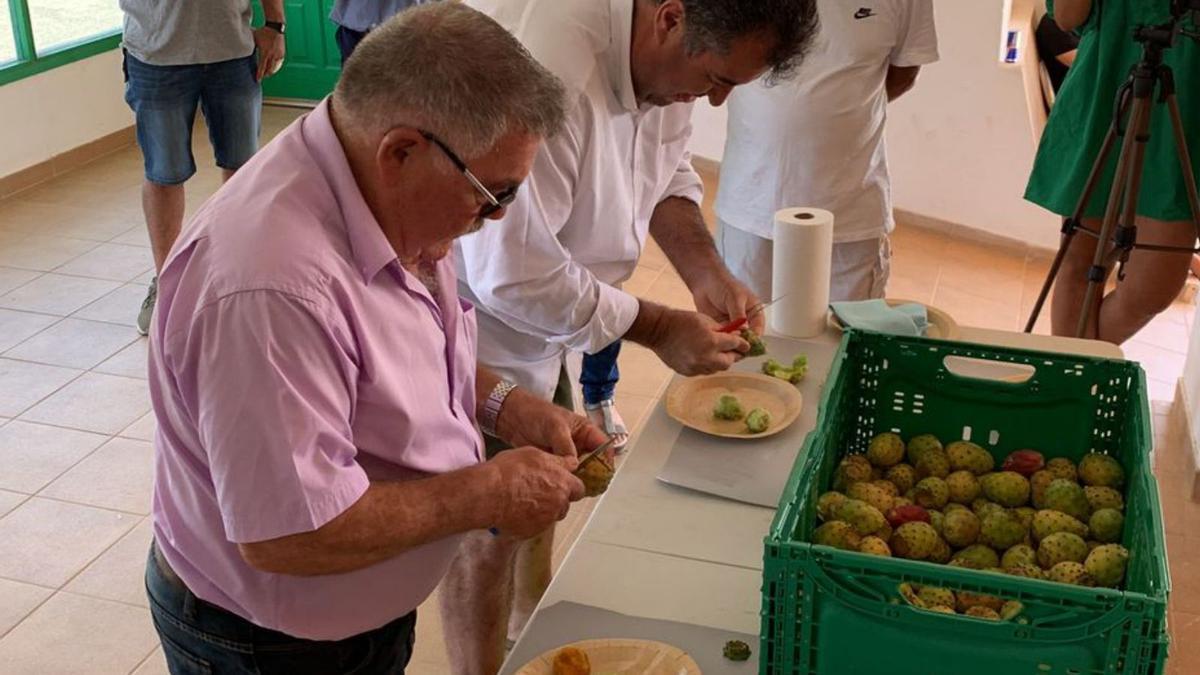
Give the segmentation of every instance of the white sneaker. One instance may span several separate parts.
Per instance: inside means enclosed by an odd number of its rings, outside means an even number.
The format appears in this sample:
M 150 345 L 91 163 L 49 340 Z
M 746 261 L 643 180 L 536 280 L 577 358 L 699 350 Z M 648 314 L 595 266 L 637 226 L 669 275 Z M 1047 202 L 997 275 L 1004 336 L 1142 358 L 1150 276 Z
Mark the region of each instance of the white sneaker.
M 615 438 L 612 448 L 617 455 L 623 452 L 629 440 L 628 430 L 616 408 L 612 398 L 592 404 L 585 404 L 585 412 L 590 421 L 611 437 Z

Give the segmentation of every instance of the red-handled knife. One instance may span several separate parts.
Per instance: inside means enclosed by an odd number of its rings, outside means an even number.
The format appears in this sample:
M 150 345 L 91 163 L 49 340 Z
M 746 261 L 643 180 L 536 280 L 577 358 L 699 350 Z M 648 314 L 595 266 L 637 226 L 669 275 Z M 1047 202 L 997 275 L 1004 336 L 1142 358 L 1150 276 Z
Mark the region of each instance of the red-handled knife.
M 764 311 L 766 307 L 771 306 L 788 295 L 784 294 L 766 303 L 760 303 L 750 308 L 745 317 L 740 318 L 733 320 L 718 328 L 718 332 L 731 333 L 739 330 L 748 323 L 749 319 Z

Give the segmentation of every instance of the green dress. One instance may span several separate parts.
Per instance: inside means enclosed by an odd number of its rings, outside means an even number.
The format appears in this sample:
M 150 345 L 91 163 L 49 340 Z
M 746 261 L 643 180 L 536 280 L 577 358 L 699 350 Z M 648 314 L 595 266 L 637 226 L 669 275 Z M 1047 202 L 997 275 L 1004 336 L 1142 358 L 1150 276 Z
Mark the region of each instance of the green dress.
M 1051 112 L 1036 157 L 1024 198 L 1065 217 L 1072 214 L 1112 121 L 1115 96 L 1141 55 L 1141 44 L 1133 40 L 1133 29 L 1139 25 L 1158 25 L 1170 19 L 1169 0 L 1094 0 L 1091 15 L 1079 31 L 1081 38 L 1077 54 Z M 1169 222 L 1192 219 L 1167 107 L 1156 102 L 1153 111 L 1137 214 Z M 1163 59 L 1174 71 L 1177 96 L 1194 171 L 1200 177 L 1200 42 L 1181 35 Z M 1084 216 L 1102 218 L 1113 178 L 1120 142 L 1118 138 Z M 1195 19 L 1185 19 L 1185 29 L 1195 29 Z M 1047 6 L 1053 12 L 1053 0 Z

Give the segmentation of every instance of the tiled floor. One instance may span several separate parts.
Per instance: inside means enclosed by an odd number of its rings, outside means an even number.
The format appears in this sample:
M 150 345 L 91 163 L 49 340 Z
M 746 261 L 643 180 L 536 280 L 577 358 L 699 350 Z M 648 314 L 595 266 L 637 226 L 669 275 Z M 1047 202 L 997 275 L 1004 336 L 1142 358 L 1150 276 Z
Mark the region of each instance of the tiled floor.
M 145 342 L 130 326 L 151 275 L 152 264 L 139 207 L 140 156 L 132 147 L 0 204 L 0 665 L 4 673 L 165 673 L 165 667 L 150 622 L 141 585 L 141 570 L 149 540 L 150 441 L 154 426 L 144 379 Z M 960 323 L 1017 330 L 1032 304 L 1049 261 L 903 226 L 897 232 L 890 295 L 928 302 L 951 313 Z M 1200 506 L 1188 500 L 1189 471 L 1179 419 L 1167 419 L 1165 406 L 1156 405 L 1158 438 L 1174 437 L 1158 460 L 1175 586 L 1171 614 L 1175 645 L 1171 673 L 1200 673 Z M 1169 401 L 1182 365 L 1194 307 L 1178 303 L 1124 347 L 1128 355 L 1144 362 L 1155 400 Z M 618 407 L 628 423 L 638 428 L 671 373 L 647 350 L 628 344 L 622 352 Z M 639 295 L 676 306 L 690 306 L 690 295 L 659 250 L 652 244 L 626 288 Z M 410 672 L 427 675 L 446 673 L 436 602 L 428 602 L 420 611 L 418 648 Z M 210 153 L 199 133 L 196 146 L 198 174 L 188 185 L 189 214 L 220 184 Z M 554 556 L 560 562 L 589 516 L 592 503 L 578 505 L 560 528 Z M 270 136 L 297 116 L 295 109 L 267 108 L 263 122 Z

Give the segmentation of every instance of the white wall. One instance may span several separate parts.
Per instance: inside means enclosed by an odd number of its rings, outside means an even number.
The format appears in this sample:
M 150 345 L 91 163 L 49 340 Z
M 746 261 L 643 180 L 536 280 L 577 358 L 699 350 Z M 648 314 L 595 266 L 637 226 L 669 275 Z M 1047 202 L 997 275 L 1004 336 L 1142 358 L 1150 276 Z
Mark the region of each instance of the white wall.
M 0 178 L 129 126 L 133 123 L 133 116 L 125 102 L 120 50 L 113 50 L 8 84 L 0 87 Z
M 1193 320 L 1193 328 L 1190 332 L 1190 341 L 1182 378 L 1183 399 L 1177 403 L 1184 405 L 1191 432 L 1191 446 L 1194 454 L 1196 467 L 1200 467 L 1200 330 L 1196 330 L 1196 321 L 1200 321 L 1200 305 Z
M 1022 199 L 1036 147 L 1033 139 L 1036 135 L 1026 99 L 1026 83 L 1020 67 L 1002 67 L 997 59 L 1004 9 L 1004 0 L 955 0 L 935 3 L 941 61 L 923 69 L 915 89 L 890 106 L 887 137 L 895 208 L 1051 249 L 1057 246 L 1059 218 Z M 725 109 L 715 110 L 701 102 L 695 111 L 692 150 L 696 154 L 720 161 L 725 135 Z

